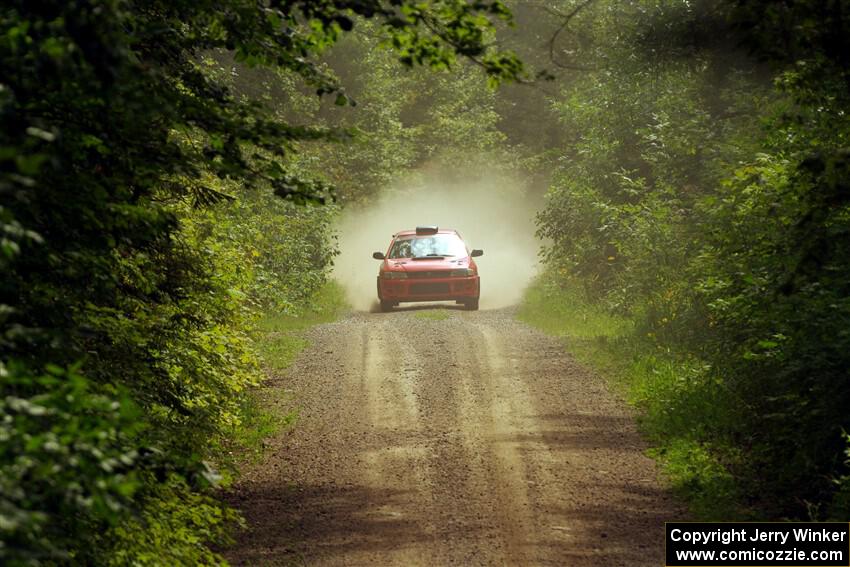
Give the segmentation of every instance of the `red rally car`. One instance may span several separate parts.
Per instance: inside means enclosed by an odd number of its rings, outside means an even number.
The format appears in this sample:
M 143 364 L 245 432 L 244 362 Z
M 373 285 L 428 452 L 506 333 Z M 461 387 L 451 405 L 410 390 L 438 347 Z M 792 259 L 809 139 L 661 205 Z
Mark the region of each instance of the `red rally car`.
M 484 255 L 482 250 L 469 250 L 457 231 L 430 226 L 425 226 L 395 234 L 386 253 L 374 252 L 373 258 L 383 260 L 377 280 L 377 289 L 382 311 L 388 311 L 401 302 L 446 301 L 456 301 L 471 310 L 478 310 L 480 290 L 478 271 L 473 258 Z

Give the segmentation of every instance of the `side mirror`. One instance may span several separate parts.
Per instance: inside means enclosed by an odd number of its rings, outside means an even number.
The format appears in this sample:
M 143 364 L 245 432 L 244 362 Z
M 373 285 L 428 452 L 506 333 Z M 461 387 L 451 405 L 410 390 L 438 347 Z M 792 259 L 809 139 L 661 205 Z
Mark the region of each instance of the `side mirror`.
M 470 254 L 471 257 L 478 257 L 483 256 L 484 252 L 482 249 L 473 249 Z
M 384 253 L 380 252 L 375 252 L 371 255 L 374 259 L 383 260 L 385 259 L 385 257 Z

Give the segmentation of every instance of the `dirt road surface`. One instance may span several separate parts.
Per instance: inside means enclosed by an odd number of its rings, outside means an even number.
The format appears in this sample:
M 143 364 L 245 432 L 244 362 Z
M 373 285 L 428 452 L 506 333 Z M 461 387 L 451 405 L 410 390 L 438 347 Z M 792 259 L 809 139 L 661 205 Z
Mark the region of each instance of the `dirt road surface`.
M 685 514 L 661 482 L 655 463 L 646 456 L 629 409 L 596 377 L 573 361 L 560 343 L 514 320 L 511 310 L 468 312 L 446 308 L 447 320 L 429 320 L 415 309 L 388 313 L 357 313 L 310 331 L 311 345 L 287 373 L 266 383 L 268 398 L 277 399 L 286 391 L 281 410 L 298 409 L 297 424 L 271 441 L 262 461 L 251 467 L 230 496 L 230 503 L 243 511 L 249 525 L 227 557 L 236 565 L 606 565 L 663 565 L 663 522 L 682 518 Z

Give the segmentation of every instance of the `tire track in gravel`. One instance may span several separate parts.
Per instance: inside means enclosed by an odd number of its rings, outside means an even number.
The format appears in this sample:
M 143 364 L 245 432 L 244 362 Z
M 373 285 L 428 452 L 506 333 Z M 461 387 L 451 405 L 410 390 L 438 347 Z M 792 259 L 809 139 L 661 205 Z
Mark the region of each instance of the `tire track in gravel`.
M 446 308 L 447 320 L 420 319 L 415 308 L 385 314 L 355 313 L 338 322 L 318 327 L 310 333 L 311 344 L 285 376 L 273 379 L 265 386 L 270 392 L 284 388 L 293 392 L 286 408 L 299 410 L 298 424 L 271 441 L 263 462 L 249 468 L 228 499 L 245 514 L 249 526 L 227 556 L 236 565 L 663 565 L 663 522 L 683 518 L 684 512 L 658 478 L 655 464 L 645 456 L 629 410 L 600 380 L 575 363 L 558 342 L 514 320 L 511 310 L 468 312 Z
M 368 404 L 368 420 L 374 428 L 403 442 L 375 448 L 367 453 L 364 477 L 368 486 L 375 490 L 389 490 L 398 495 L 372 512 L 378 521 L 392 521 L 409 518 L 415 521 L 423 538 L 433 539 L 434 527 L 430 520 L 430 489 L 427 477 L 429 449 L 419 443 L 421 436 L 418 405 L 413 389 L 419 367 L 415 352 L 403 344 L 384 321 L 380 325 L 364 326 L 365 344 L 365 367 L 362 371 Z M 423 549 L 414 542 L 399 542 L 398 546 L 387 550 L 385 558 L 388 564 L 411 565 L 423 562 L 433 564 L 434 560 L 428 553 L 432 548 Z

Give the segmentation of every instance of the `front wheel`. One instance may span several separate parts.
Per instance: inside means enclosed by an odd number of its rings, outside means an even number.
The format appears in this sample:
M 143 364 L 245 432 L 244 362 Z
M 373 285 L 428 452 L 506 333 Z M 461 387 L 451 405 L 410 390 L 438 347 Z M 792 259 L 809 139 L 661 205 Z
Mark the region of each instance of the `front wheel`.
M 475 298 L 470 300 L 465 300 L 464 303 L 466 310 L 468 310 L 475 311 L 479 309 L 479 298 Z
M 380 303 L 380 307 L 382 312 L 387 312 L 391 311 L 395 303 L 390 301 L 381 300 Z

